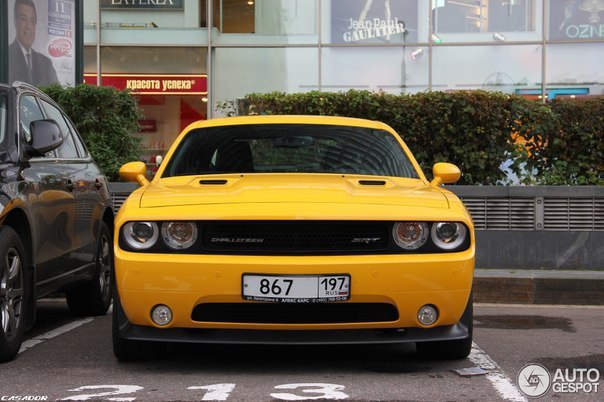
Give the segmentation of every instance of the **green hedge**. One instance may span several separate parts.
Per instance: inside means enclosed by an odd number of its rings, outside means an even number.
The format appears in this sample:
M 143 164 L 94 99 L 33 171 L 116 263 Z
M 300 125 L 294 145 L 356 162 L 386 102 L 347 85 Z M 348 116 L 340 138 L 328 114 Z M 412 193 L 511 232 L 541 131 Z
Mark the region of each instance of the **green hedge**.
M 131 135 L 139 131 L 139 121 L 142 117 L 142 113 L 134 97 L 127 91 L 121 91 L 111 87 L 99 87 L 83 84 L 73 87 L 62 87 L 58 85 L 47 86 L 41 89 L 57 102 L 74 123 L 82 136 L 92 156 L 108 179 L 114 181 L 119 179 L 118 169 L 124 163 L 140 159 L 141 150 L 140 138 Z
M 499 168 L 506 162 L 510 172 L 525 184 L 604 184 L 602 169 L 602 145 L 604 106 L 602 100 L 580 102 L 574 101 L 559 101 L 546 105 L 517 96 L 494 92 L 478 91 L 456 92 L 427 92 L 411 95 L 395 95 L 353 90 L 341 93 L 312 92 L 295 94 L 275 93 L 247 95 L 238 105 L 239 114 L 299 114 L 349 116 L 383 121 L 393 127 L 407 143 L 429 178 L 432 165 L 437 162 L 446 161 L 457 164 L 463 172 L 461 184 L 510 184 L 509 176 Z M 230 116 L 235 113 L 234 102 L 224 102 L 217 109 Z M 527 145 L 520 145 L 513 140 L 517 135 L 527 140 Z
M 556 129 L 547 135 L 547 144 L 544 148 L 542 153 L 544 161 L 540 171 L 541 183 L 555 185 L 561 184 L 582 185 L 595 184 L 604 185 L 604 98 L 585 101 L 555 100 L 548 104 L 558 120 Z

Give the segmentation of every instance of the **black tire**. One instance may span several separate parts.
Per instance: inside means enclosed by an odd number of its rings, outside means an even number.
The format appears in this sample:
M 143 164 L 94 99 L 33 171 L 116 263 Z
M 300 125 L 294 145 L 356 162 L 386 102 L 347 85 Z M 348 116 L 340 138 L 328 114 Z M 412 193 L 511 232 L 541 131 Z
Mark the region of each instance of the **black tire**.
M 29 292 L 31 287 L 26 278 L 25 272 L 27 265 L 27 260 L 21 240 L 17 233 L 10 227 L 0 227 L 0 362 L 7 362 L 13 359 L 19 352 L 27 324 Z
M 421 358 L 433 360 L 449 360 L 464 359 L 471 353 L 473 338 L 473 296 L 471 294 L 464 312 L 459 322 L 468 328 L 469 336 L 465 339 L 446 341 L 420 342 L 416 342 L 416 349 L 418 354 Z
M 119 301 L 119 296 L 116 289 L 114 289 L 114 303 L 112 317 L 112 329 L 113 351 L 116 358 L 120 361 L 125 362 L 146 361 L 161 358 L 166 354 L 167 346 L 165 343 L 124 339 L 119 337 L 119 329 L 123 326 L 128 325 L 128 321 Z
M 79 285 L 66 291 L 67 303 L 72 314 L 79 316 L 97 316 L 106 314 L 111 304 L 112 296 L 113 247 L 111 231 L 105 222 L 101 222 L 100 232 L 95 253 L 95 265 L 94 276 L 92 280 Z

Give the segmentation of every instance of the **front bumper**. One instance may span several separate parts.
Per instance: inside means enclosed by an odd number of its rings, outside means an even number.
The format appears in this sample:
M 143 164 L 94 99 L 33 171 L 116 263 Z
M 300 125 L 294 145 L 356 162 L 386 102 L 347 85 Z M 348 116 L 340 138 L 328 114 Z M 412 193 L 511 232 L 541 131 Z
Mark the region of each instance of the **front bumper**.
M 116 281 L 124 317 L 120 324 L 120 337 L 130 339 L 233 343 L 393 343 L 426 340 L 462 339 L 468 336 L 467 329 L 459 322 L 468 302 L 471 290 L 474 264 L 474 248 L 459 253 L 412 255 L 329 256 L 260 256 L 148 254 L 127 252 L 116 247 L 115 254 Z M 244 273 L 275 274 L 351 274 L 351 297 L 349 301 L 336 303 L 386 303 L 395 306 L 398 312 L 398 319 L 390 321 L 343 322 L 302 324 L 249 322 L 205 322 L 192 320 L 192 312 L 197 305 L 208 303 L 260 303 L 243 300 L 241 296 L 241 278 Z M 152 308 L 159 304 L 169 305 L 173 313 L 173 321 L 165 327 L 155 326 L 150 317 Z M 417 311 L 426 304 L 436 305 L 439 312 L 439 319 L 427 329 L 417 321 Z
M 126 322 L 119 328 L 118 337 L 125 339 L 143 341 L 150 341 L 194 343 L 237 344 L 306 345 L 359 344 L 386 344 L 454 340 L 465 339 L 469 337 L 468 327 L 461 322 L 450 326 L 443 326 L 430 329 L 412 328 L 399 330 L 393 329 L 375 330 L 371 329 L 351 330 L 301 330 L 297 331 L 279 330 L 240 330 L 218 329 L 185 329 L 181 328 L 161 329 L 145 326 L 139 326 Z

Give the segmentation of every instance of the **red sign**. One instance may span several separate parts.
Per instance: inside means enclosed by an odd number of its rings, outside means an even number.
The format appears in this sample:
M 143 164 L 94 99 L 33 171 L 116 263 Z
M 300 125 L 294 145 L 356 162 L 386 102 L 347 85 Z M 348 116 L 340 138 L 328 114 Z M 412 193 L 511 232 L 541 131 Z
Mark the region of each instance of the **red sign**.
M 155 95 L 207 95 L 207 74 L 175 75 L 159 75 L 137 74 L 102 74 L 102 85 L 107 86 L 112 86 L 118 89 L 130 89 L 134 94 Z M 97 81 L 96 74 L 84 74 L 84 83 L 96 85 Z
M 148 132 L 157 132 L 157 124 L 156 120 L 152 119 L 142 119 L 144 120 L 139 120 L 140 131 L 141 133 Z
M 57 38 L 50 43 L 48 47 L 48 52 L 50 56 L 55 57 L 61 57 L 65 56 L 67 57 L 71 57 L 72 44 L 69 39 L 61 38 Z

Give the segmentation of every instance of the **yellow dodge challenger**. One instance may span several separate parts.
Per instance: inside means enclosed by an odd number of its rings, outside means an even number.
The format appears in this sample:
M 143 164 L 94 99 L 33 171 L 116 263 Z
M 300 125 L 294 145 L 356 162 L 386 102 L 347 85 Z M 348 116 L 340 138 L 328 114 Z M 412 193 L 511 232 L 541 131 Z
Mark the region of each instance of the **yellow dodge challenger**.
M 352 118 L 305 116 L 251 116 L 201 121 L 186 127 L 171 147 L 152 182 L 147 181 L 143 162 L 130 162 L 119 170 L 123 179 L 141 184 L 122 205 L 115 222 L 115 297 L 113 313 L 113 350 L 118 360 L 135 360 L 159 353 L 168 342 L 263 344 L 316 344 L 415 343 L 419 354 L 427 358 L 459 359 L 468 356 L 472 342 L 472 286 L 475 251 L 473 221 L 460 200 L 440 184 L 457 182 L 461 174 L 458 168 L 445 162 L 433 165 L 433 181 L 428 181 L 406 145 L 392 128 L 384 123 Z

